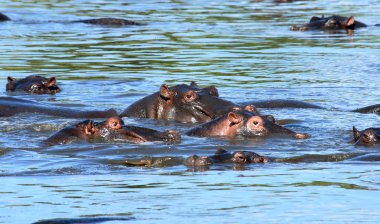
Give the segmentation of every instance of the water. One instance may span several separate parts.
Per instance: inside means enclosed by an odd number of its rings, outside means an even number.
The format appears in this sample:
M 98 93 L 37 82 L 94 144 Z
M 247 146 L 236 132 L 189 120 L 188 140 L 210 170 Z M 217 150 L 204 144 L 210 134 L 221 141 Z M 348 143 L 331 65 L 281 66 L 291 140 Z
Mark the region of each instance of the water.
M 267 114 L 273 114 L 278 120 L 289 119 L 296 120 L 285 126 L 294 130 L 311 134 L 311 139 L 301 140 L 269 138 L 261 141 L 228 140 L 186 137 L 177 146 L 157 143 L 133 144 L 75 144 L 45 147 L 40 142 L 58 130 L 79 120 L 60 118 L 46 115 L 24 114 L 8 118 L 0 118 L 0 223 L 31 223 L 46 219 L 103 217 L 116 218 L 111 223 L 129 222 L 118 218 L 130 218 L 132 223 L 191 223 L 195 222 L 226 223 L 278 222 L 295 223 L 326 222 L 343 223 L 380 221 L 378 197 L 380 188 L 380 174 L 379 161 L 351 158 L 357 155 L 378 155 L 378 147 L 355 147 L 350 142 L 352 125 L 361 129 L 379 125 L 379 115 L 345 112 L 351 109 L 379 103 L 380 40 L 378 27 L 370 27 L 355 31 L 354 35 L 288 31 L 290 26 L 308 21 L 312 15 L 331 14 L 354 15 L 357 19 L 370 25 L 378 23 L 379 1 L 298 1 L 280 4 L 269 1 L 77 1 L 29 1 L 2 3 L 2 12 L 14 20 L 1 24 L 0 86 L 5 86 L 8 74 L 18 78 L 34 74 L 57 77 L 63 92 L 53 96 L 13 95 L 14 97 L 47 103 L 73 105 L 86 109 L 102 109 L 115 108 L 120 112 L 133 102 L 159 89 L 162 83 L 172 85 L 196 81 L 200 86 L 217 85 L 221 97 L 235 102 L 269 99 L 296 99 L 324 106 L 328 110 L 300 109 L 279 109 L 261 110 Z M 205 171 L 193 170 L 181 165 L 166 167 L 139 168 L 119 165 L 120 161 L 147 156 L 168 156 L 185 157 L 193 154 L 210 155 L 220 146 L 228 150 L 252 150 L 265 156 L 283 159 L 283 162 L 249 165 L 237 168 L 230 165 L 211 167 Z M 143 22 L 148 25 L 118 28 L 66 23 L 72 20 L 100 17 L 117 17 Z M 126 123 L 163 130 L 176 129 L 183 133 L 193 125 L 131 118 L 123 118 Z

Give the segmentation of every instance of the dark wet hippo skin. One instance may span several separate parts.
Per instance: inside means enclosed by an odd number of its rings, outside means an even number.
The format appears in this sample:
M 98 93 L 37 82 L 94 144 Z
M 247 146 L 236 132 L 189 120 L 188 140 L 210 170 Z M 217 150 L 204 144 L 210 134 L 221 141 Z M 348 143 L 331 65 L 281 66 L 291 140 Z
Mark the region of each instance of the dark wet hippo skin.
M 374 113 L 380 115 L 380 104 L 377 104 L 373 105 L 361 108 L 354 110 L 352 110 L 352 112 L 365 113 Z
M 124 140 L 128 142 L 134 143 L 153 142 L 159 141 L 171 144 L 179 143 L 181 141 L 181 137 L 180 133 L 174 130 L 170 130 L 164 131 L 163 132 L 147 128 L 134 126 L 124 125 L 122 129 L 113 132 L 111 136 L 112 139 Z
M 256 101 L 252 101 L 241 103 L 239 104 L 242 105 L 253 105 L 257 108 L 306 108 L 323 109 L 323 107 L 313 104 L 301 101 L 295 100 L 286 100 L 277 99 L 273 100 L 268 100 Z
M 213 85 L 205 88 L 200 88 L 193 82 L 189 85 L 183 84 L 169 87 L 165 84 L 161 85 L 160 90 L 157 92 L 147 96 L 134 103 L 124 110 L 120 115 L 122 117 L 137 117 L 164 120 L 170 120 L 187 123 L 206 122 L 211 120 L 225 113 L 237 105 L 229 101 L 224 100 L 218 97 L 218 91 Z
M 353 128 L 353 138 L 354 136 L 353 143 L 354 141 L 355 145 L 370 146 L 376 145 L 379 143 L 380 139 L 380 128 L 368 128 L 362 131 L 360 131 L 354 127 Z
M 63 23 L 81 23 L 97 25 L 110 26 L 122 26 L 139 25 L 143 25 L 143 23 L 141 23 L 130 20 L 115 18 L 98 18 L 96 19 L 87 19 L 70 21 L 66 22 L 67 21 L 60 21 Z M 10 21 L 11 19 L 5 15 L 1 13 L 0 14 L 0 22 Z M 56 22 L 61 22 L 59 21 L 53 21 Z
M 112 117 L 104 121 L 97 123 L 91 120 L 86 120 L 77 124 L 66 127 L 54 134 L 43 142 L 48 145 L 65 144 L 80 140 L 88 141 L 92 139 L 94 140 L 98 138 L 104 138 L 109 136 L 109 133 L 121 129 L 124 124 L 122 120 L 118 117 Z
M 133 217 L 111 216 L 113 217 L 93 217 L 73 218 L 62 218 L 52 219 L 42 220 L 32 223 L 35 224 L 90 224 L 103 223 L 117 221 L 122 221 L 128 223 L 127 221 L 134 220 L 136 219 Z
M 299 139 L 304 139 L 310 137 L 310 135 L 306 134 L 297 133 L 279 125 L 275 121 L 272 115 L 260 116 L 247 110 L 241 109 L 234 109 L 234 110 L 226 114 L 206 123 L 199 125 L 187 132 L 187 134 L 191 136 L 210 137 L 215 137 L 219 136 L 224 137 L 235 137 L 239 136 L 244 137 L 263 137 L 275 134 L 280 134 L 293 137 Z
M 367 27 L 367 25 L 361 22 L 356 20 L 353 16 L 347 17 L 345 17 L 337 15 L 332 15 L 334 16 L 324 17 L 325 16 L 319 17 L 315 16 L 311 18 L 309 22 L 305 24 L 292 26 L 290 30 L 296 31 L 317 30 L 353 30 L 358 28 Z
M 38 113 L 56 116 L 60 117 L 73 118 L 106 118 L 118 115 L 117 114 L 116 110 L 112 109 L 101 111 L 93 110 L 95 111 L 83 111 L 57 106 L 35 102 L 27 100 L 19 99 L 11 97 L 0 97 L 0 117 L 6 117 L 13 116 L 20 113 Z
M 249 101 L 247 102 L 239 103 L 240 106 L 248 105 L 252 105 L 257 108 L 300 108 L 321 109 L 326 109 L 326 108 L 310 103 L 297 100 L 289 100 L 275 99 L 273 100 Z M 372 105 L 360 108 L 353 110 L 348 110 L 348 112 L 367 113 L 374 113 L 380 115 L 380 104 L 374 104 L 376 105 Z M 343 111 L 345 110 L 340 110 Z
M 95 25 L 99 25 L 116 26 L 120 26 L 139 25 L 144 25 L 141 23 L 130 20 L 121 19 L 115 18 L 99 18 L 97 19 L 89 19 L 72 21 L 72 22 L 77 23 L 83 23 Z
M 56 84 L 56 79 L 55 77 L 47 78 L 40 76 L 34 75 L 32 75 L 25 78 L 17 80 L 14 78 L 9 76 L 7 79 L 6 90 L 7 91 L 12 91 L 10 92 L 18 91 L 22 91 L 27 92 L 33 94 L 54 94 L 61 91 L 60 87 Z
M 7 21 L 11 20 L 10 19 L 10 18 L 5 15 L 1 13 L 0 14 L 0 22 Z
M 216 163 L 234 163 L 238 164 L 261 163 L 267 163 L 268 159 L 256 153 L 249 151 L 236 151 L 231 153 L 223 149 L 218 149 L 214 155 L 210 156 L 201 156 L 193 155 L 185 159 L 184 164 L 184 165 L 189 166 L 207 166 Z

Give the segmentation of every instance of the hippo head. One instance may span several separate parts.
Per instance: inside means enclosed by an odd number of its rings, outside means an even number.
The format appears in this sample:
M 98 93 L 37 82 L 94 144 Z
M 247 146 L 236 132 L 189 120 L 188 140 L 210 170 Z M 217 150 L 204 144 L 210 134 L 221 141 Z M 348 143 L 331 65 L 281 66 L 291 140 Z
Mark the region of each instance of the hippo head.
M 98 137 L 103 137 L 103 138 L 108 136 L 112 133 L 123 128 L 124 123 L 122 119 L 120 117 L 116 116 L 112 117 L 111 117 L 104 121 L 99 123 L 96 123 L 95 127 L 95 131 L 94 135 Z
M 268 161 L 268 159 L 256 153 L 248 151 L 237 151 L 233 153 L 232 160 L 235 163 L 267 163 Z
M 369 128 L 362 131 L 360 131 L 354 127 L 353 128 L 353 133 L 355 145 L 358 145 L 369 146 L 377 144 L 380 140 L 380 129 L 378 128 Z
M 230 123 L 231 127 L 235 126 L 236 134 L 237 135 L 249 137 L 259 137 L 257 136 L 264 137 L 273 134 L 282 134 L 289 135 L 295 138 L 302 139 L 307 138 L 311 135 L 306 134 L 296 133 L 288 129 L 277 124 L 273 116 L 271 115 L 266 115 L 262 116 L 252 112 L 245 110 L 237 110 L 228 113 L 227 118 Z
M 322 17 L 313 16 L 308 23 L 301 25 L 296 25 L 291 27 L 290 29 L 294 31 L 298 30 L 302 31 L 311 30 L 320 30 L 331 31 L 344 29 L 347 30 L 351 30 L 355 29 L 356 26 L 361 27 L 365 27 L 366 25 L 360 22 L 356 22 L 353 16 L 347 17 L 340 16 L 336 15 L 332 15 L 334 16 L 326 17 L 322 16 Z
M 355 25 L 355 20 L 353 16 L 352 16 L 348 18 L 334 15 L 334 16 L 329 17 L 325 23 L 324 24 L 323 28 L 326 29 L 354 29 Z
M 211 159 L 210 158 L 206 156 L 201 156 L 193 155 L 185 159 L 184 164 L 187 166 L 207 166 L 212 164 L 213 163 Z
M 183 84 L 174 86 L 169 88 L 167 85 L 163 84 L 160 89 L 160 96 L 164 104 L 163 108 L 165 108 L 168 112 L 169 121 L 171 119 L 182 122 L 188 122 L 192 123 L 199 122 L 207 122 L 224 113 L 231 107 L 236 106 L 232 102 L 224 100 L 219 98 L 217 89 L 213 85 L 205 88 L 198 88 L 194 82 L 192 82 L 191 85 L 187 85 Z
M 7 80 L 6 90 L 9 91 L 16 91 L 14 90 L 20 89 L 29 92 L 33 94 L 54 94 L 61 91 L 59 87 L 56 84 L 56 77 L 46 78 L 39 76 L 29 76 L 23 79 L 17 80 L 14 78 L 9 76 Z
M 96 124 L 91 120 L 86 120 L 77 124 L 76 125 L 77 134 L 79 138 L 84 139 L 88 139 L 94 137 L 94 134 L 95 136 L 97 131 Z

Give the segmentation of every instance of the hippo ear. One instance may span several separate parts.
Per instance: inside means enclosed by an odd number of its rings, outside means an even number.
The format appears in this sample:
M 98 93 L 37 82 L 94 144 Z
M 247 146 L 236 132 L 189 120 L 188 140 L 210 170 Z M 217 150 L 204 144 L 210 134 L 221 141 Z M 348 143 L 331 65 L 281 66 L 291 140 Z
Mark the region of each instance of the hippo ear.
M 195 81 L 191 81 L 190 86 L 194 87 L 198 87 L 197 83 Z
M 92 135 L 95 131 L 95 127 L 93 121 L 89 120 L 85 125 L 84 127 L 84 131 L 86 135 Z
M 210 86 L 202 89 L 207 92 L 211 95 L 217 97 L 219 97 L 219 94 L 217 88 L 213 85 Z
M 228 116 L 228 120 L 229 120 L 231 124 L 237 124 L 241 122 L 242 121 L 242 117 L 240 115 L 233 112 L 229 112 L 227 116 Z
M 353 126 L 353 134 L 355 143 L 360 137 L 360 133 L 361 134 L 359 130 L 355 128 L 357 127 Z
M 174 94 L 173 91 L 172 92 L 166 84 L 162 84 L 160 88 L 160 94 L 163 98 L 167 99 L 171 99 L 172 98 Z
M 276 122 L 275 118 L 271 115 L 266 115 L 266 117 L 265 115 L 266 119 L 273 123 L 277 123 Z
M 344 24 L 346 27 L 353 26 L 355 22 L 354 16 L 350 16 L 344 23 Z
M 228 151 L 224 150 L 226 149 L 221 148 L 217 149 L 217 151 L 215 153 L 215 155 L 219 155 L 224 154 Z
M 9 75 L 7 79 L 8 83 L 14 83 L 16 81 L 15 78 L 14 78 L 10 76 Z
M 254 105 L 247 105 L 243 108 L 246 110 L 253 113 L 256 113 L 257 111 Z
M 54 77 L 52 77 L 47 81 L 46 86 L 46 87 L 50 87 L 56 84 L 56 78 Z
M 314 16 L 310 19 L 309 23 L 310 23 L 317 21 L 322 19 L 316 16 Z M 323 18 L 323 17 L 322 16 L 322 18 Z

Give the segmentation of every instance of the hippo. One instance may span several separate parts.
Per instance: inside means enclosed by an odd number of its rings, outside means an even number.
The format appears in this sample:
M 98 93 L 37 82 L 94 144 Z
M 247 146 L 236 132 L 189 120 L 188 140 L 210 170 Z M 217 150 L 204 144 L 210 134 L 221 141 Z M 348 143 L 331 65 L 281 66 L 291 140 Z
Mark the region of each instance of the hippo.
M 107 110 L 103 111 L 96 110 L 90 111 L 82 111 L 74 109 L 58 106 L 40 103 L 27 100 L 19 99 L 11 97 L 0 97 L 0 117 L 6 117 L 13 116 L 20 113 L 38 113 L 56 116 L 68 118 L 106 118 L 118 115 L 117 114 L 116 110 L 112 109 Z
M 238 164 L 259 163 L 267 163 L 268 159 L 256 153 L 248 151 L 236 151 L 231 153 L 221 148 L 216 151 L 214 155 L 210 156 L 201 156 L 193 155 L 185 159 L 184 164 L 187 166 L 207 166 L 216 163 L 234 163 Z
M 179 133 L 177 131 L 173 130 L 169 130 L 163 131 L 163 132 L 147 128 L 134 126 L 125 125 L 123 128 L 112 133 L 111 138 L 114 140 L 124 140 L 128 142 L 135 143 L 152 142 L 159 141 L 171 144 L 179 143 L 181 141 L 181 137 Z
M 186 133 L 190 136 L 209 137 L 239 137 L 237 136 L 245 137 L 263 137 L 268 136 L 274 134 L 281 134 L 285 135 L 290 136 L 297 139 L 305 139 L 311 136 L 308 134 L 297 133 L 281 126 L 277 124 L 274 119 L 272 115 L 262 116 L 258 115 L 248 110 L 244 109 L 237 108 L 226 114 L 206 123 L 197 126 Z
M 355 20 L 354 16 L 346 17 L 341 16 L 337 15 L 333 15 L 329 17 L 323 17 L 325 16 L 320 17 L 314 16 L 310 19 L 309 23 L 304 24 L 300 25 L 296 25 L 291 27 L 290 30 L 295 31 L 317 30 L 327 30 L 325 31 L 334 30 L 353 30 L 358 28 L 367 27 L 367 25 L 359 21 Z
M 356 145 L 369 146 L 376 145 L 380 140 L 380 128 L 368 128 L 362 131 L 359 131 L 354 125 L 353 130 L 353 137 L 354 137 L 353 141 L 355 144 Z
M 96 138 L 104 137 L 105 133 L 109 133 L 112 130 L 117 130 L 122 128 L 123 122 L 119 117 L 111 117 L 105 121 L 97 123 L 92 120 L 86 120 L 70 126 L 64 128 L 48 138 L 44 142 L 49 145 L 64 144 L 70 143 L 74 141 L 80 140 L 84 140 L 88 141 Z
M 7 78 L 6 91 L 12 91 L 10 92 L 19 91 L 23 91 L 28 92 L 32 94 L 53 94 L 57 93 L 61 91 L 60 87 L 57 86 L 55 77 L 46 78 L 41 76 L 36 75 L 32 75 L 25 78 L 17 80 L 14 78 L 10 76 Z
M 170 130 L 162 132 L 151 129 L 125 125 L 121 118 L 117 116 L 113 116 L 102 122 L 95 122 L 91 120 L 87 120 L 74 125 L 69 126 L 59 131 L 44 141 L 50 145 L 70 143 L 79 139 L 94 142 L 106 142 L 118 140 L 124 140 L 133 143 L 139 143 L 151 141 L 161 141 L 169 143 L 178 143 L 180 140 L 180 134 L 174 130 Z
M 164 120 L 173 120 L 179 122 L 188 123 L 207 122 L 225 113 L 232 108 L 237 106 L 237 105 L 229 101 L 218 98 L 218 91 L 215 86 L 211 86 L 204 88 L 199 88 L 194 81 L 190 85 L 182 84 L 170 87 L 165 84 L 162 84 L 159 91 L 145 97 L 139 100 L 128 107 L 119 115 L 122 117 L 137 117 Z
M 144 25 L 141 23 L 130 20 L 115 18 L 97 18 L 95 19 L 86 19 L 70 21 L 66 22 L 67 21 L 55 21 L 53 22 L 72 23 L 81 23 L 97 25 L 112 26 L 120 26 L 139 25 Z M 0 14 L 0 22 L 10 21 L 11 19 L 7 16 L 1 13 Z

